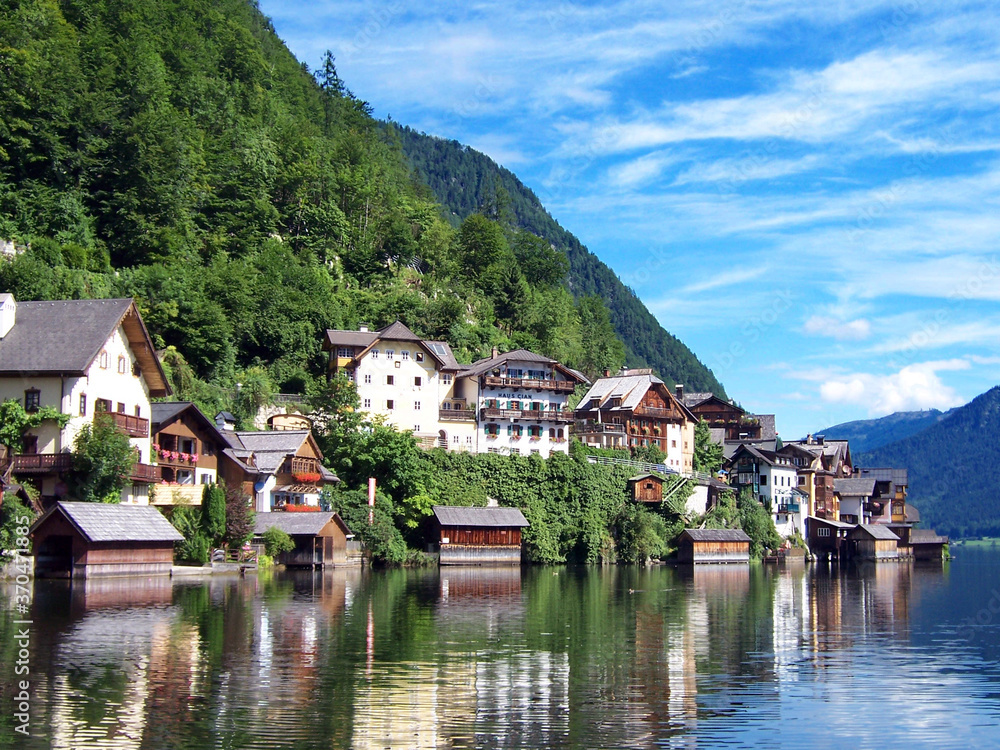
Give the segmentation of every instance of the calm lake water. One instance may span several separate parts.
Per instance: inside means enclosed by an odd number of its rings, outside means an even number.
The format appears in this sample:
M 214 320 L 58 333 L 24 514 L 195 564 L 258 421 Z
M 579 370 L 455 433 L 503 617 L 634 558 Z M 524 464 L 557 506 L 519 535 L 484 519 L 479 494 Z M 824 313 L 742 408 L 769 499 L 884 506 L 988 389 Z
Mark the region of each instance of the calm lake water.
M 0 588 L 0 693 L 0 748 L 616 748 L 693 747 L 769 748 L 1000 747 L 1000 552 L 959 548 L 957 560 L 943 565 L 887 564 L 832 572 L 828 567 L 584 568 L 543 567 L 507 570 L 338 571 L 190 581 L 123 579 L 93 583 L 37 582 L 31 616 L 31 740 L 13 732 L 16 647 L 11 588 Z

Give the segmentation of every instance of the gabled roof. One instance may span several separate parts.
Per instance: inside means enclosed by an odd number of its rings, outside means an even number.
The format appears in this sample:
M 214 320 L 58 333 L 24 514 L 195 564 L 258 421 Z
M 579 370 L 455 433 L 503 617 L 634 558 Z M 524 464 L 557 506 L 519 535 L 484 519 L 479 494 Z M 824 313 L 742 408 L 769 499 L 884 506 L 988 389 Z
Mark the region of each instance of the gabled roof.
M 919 529 L 915 528 L 910 530 L 910 541 L 911 545 L 924 544 L 947 544 L 950 539 L 946 536 L 939 535 L 932 529 Z
M 681 534 L 685 534 L 694 541 L 703 542 L 751 542 L 750 537 L 741 529 L 685 529 Z
M 221 436 L 227 441 L 230 447 L 223 451 L 225 455 L 243 466 L 247 472 L 261 474 L 275 474 L 288 456 L 295 455 L 305 442 L 310 442 L 319 459 L 323 457 L 310 430 L 268 430 L 266 431 L 242 431 L 220 432 Z M 320 463 L 320 474 L 325 482 L 338 482 L 339 478 Z M 253 458 L 253 466 L 248 462 Z
M 748 453 L 759 460 L 773 467 L 794 471 L 796 471 L 798 467 L 791 463 L 783 463 L 778 459 L 787 459 L 787 457 L 776 452 L 759 448 L 749 443 L 741 443 L 736 449 L 728 460 L 734 462 L 739 455 L 744 452 Z
M 884 525 L 878 524 L 860 524 L 855 527 L 856 531 L 865 533 L 874 539 L 879 540 L 884 540 L 899 541 L 899 537 Z
M 151 407 L 151 430 L 153 435 L 180 418 L 187 416 L 192 419 L 221 446 L 227 446 L 229 442 L 226 437 L 218 428 L 215 423 L 202 413 L 193 402 L 179 401 L 177 402 L 152 402 Z
M 652 478 L 661 481 L 666 481 L 667 477 L 656 473 L 648 472 L 634 476 L 627 480 L 629 482 L 638 482 L 648 478 Z
M 876 482 L 874 478 L 853 477 L 849 478 L 834 478 L 834 491 L 842 496 L 872 496 L 874 492 Z
M 904 468 L 860 468 L 859 473 L 864 477 L 871 477 L 881 482 L 886 481 L 892 482 L 895 485 L 908 485 L 908 469 Z
M 662 380 L 650 373 L 638 373 L 598 378 L 591 386 L 578 405 L 577 411 L 599 410 L 604 411 L 632 411 L 639 406 L 643 398 L 650 389 L 657 389 L 668 403 L 676 404 L 682 413 L 694 423 L 699 420 L 682 401 L 678 400 Z M 620 405 L 616 406 L 611 405 L 613 399 L 620 399 Z
M 260 535 L 272 527 L 276 527 L 290 535 L 317 535 L 332 519 L 347 536 L 352 538 L 353 534 L 338 514 L 334 512 L 320 512 L 268 512 L 256 514 L 255 521 L 254 534 Z
M 398 320 L 393 323 L 377 331 L 354 331 L 327 329 L 324 336 L 323 349 L 329 351 L 339 346 L 350 347 L 358 347 L 363 350 L 355 356 L 360 359 L 379 341 L 408 341 L 420 344 L 432 358 L 438 362 L 442 369 L 463 369 L 458 364 L 448 343 L 440 341 L 425 341 L 415 334 L 404 324 Z
M 384 340 L 394 340 L 419 342 L 423 341 L 405 325 L 398 320 L 382 329 L 378 333 L 378 338 Z
M 512 362 L 518 363 L 522 362 L 548 365 L 567 375 L 569 379 L 584 383 L 589 382 L 587 378 L 577 371 L 563 365 L 556 360 L 524 349 L 517 349 L 497 356 L 480 359 L 461 372 L 458 377 L 478 376 L 487 373 L 493 369 Z
M 123 326 L 127 338 L 152 395 L 156 397 L 169 395 L 170 388 L 145 326 L 132 299 L 35 301 L 16 302 L 15 324 L 0 342 L 0 375 L 28 376 L 33 375 L 83 376 L 119 325 Z
M 530 525 L 519 508 L 503 507 L 475 507 L 433 506 L 433 511 L 437 520 L 443 526 L 488 527 L 526 527 Z
M 853 529 L 856 525 L 812 516 L 807 516 L 806 520 L 823 524 L 839 529 Z
M 79 533 L 90 542 L 135 542 L 144 541 L 167 542 L 183 541 L 183 537 L 160 512 L 156 507 L 89 502 L 64 502 L 60 501 L 32 525 L 32 532 L 54 514 L 62 514 Z

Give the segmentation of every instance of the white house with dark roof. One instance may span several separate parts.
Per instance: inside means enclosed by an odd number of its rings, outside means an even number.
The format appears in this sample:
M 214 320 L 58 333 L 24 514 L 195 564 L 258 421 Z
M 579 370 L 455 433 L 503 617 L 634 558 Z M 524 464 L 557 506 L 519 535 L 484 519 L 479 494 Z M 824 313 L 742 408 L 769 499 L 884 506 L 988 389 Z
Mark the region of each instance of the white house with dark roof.
M 491 357 L 480 360 L 457 373 L 454 397 L 462 403 L 473 405 L 478 423 L 475 449 L 480 453 L 497 453 L 509 455 L 539 455 L 545 459 L 555 452 L 568 453 L 568 437 L 574 417 L 567 403 L 577 385 L 588 383 L 585 376 L 551 358 L 521 349 L 501 354 L 495 351 Z
M 371 331 L 364 325 L 358 331 L 326 330 L 323 347 L 329 354 L 328 376 L 342 373 L 355 382 L 362 409 L 370 414 L 382 416 L 387 423 L 401 430 L 409 430 L 427 446 L 446 447 L 451 450 L 476 451 L 476 424 L 474 407 L 455 394 L 455 377 L 465 367 L 458 364 L 447 342 L 423 340 L 398 321 L 378 331 Z
M 151 452 L 150 429 L 150 398 L 169 395 L 169 385 L 133 299 L 77 300 L 18 302 L 9 293 L 0 295 L 0 400 L 14 399 L 21 402 L 28 412 L 49 405 L 72 417 L 61 431 L 54 422 L 44 423 L 26 434 L 23 454 L 13 457 L 13 474 L 36 481 L 44 498 L 64 498 L 67 491 L 64 475 L 69 471 L 74 440 L 84 425 L 92 422 L 96 413 L 109 413 L 117 426 L 128 435 L 139 459 L 133 471 L 132 482 L 122 493 L 122 502 L 149 503 L 148 485 L 159 481 L 160 475 Z
M 738 493 L 747 487 L 763 506 L 769 510 L 778 532 L 783 536 L 790 536 L 796 533 L 805 534 L 805 519 L 808 515 L 808 495 L 798 488 L 798 473 L 796 465 L 788 455 L 759 449 L 752 445 L 740 445 L 727 463 L 730 486 Z

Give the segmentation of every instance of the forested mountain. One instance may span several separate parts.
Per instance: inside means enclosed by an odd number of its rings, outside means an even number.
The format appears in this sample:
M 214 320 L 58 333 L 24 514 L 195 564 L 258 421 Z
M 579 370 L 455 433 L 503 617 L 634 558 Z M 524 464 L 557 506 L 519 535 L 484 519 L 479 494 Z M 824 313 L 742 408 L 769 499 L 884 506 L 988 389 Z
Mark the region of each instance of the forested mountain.
M 1000 474 L 995 470 L 1000 463 L 1000 446 L 995 438 L 1000 432 L 1000 385 L 979 396 L 968 404 L 953 410 L 925 430 L 877 449 L 854 455 L 855 465 L 871 467 L 882 466 L 908 467 L 909 473 L 909 501 L 921 511 L 922 525 L 956 537 L 1000 536 Z
M 870 451 L 920 432 L 945 418 L 950 412 L 942 412 L 935 409 L 920 411 L 894 413 L 878 419 L 853 421 L 836 425 L 815 433 L 835 440 L 849 440 L 853 452 Z
M 667 377 L 697 382 L 678 344 L 655 360 L 655 346 L 641 306 L 602 265 L 580 266 L 578 246 L 567 258 L 527 230 L 476 213 L 455 228 L 403 157 L 398 139 L 370 116 L 370 107 L 350 94 L 328 54 L 314 73 L 292 56 L 254 3 L 243 0 L 7 0 L 0 15 L 0 240 L 20 253 L 0 263 L 0 289 L 23 299 L 135 296 L 157 346 L 165 348 L 177 396 L 195 399 L 207 409 L 225 405 L 240 381 L 243 393 L 317 388 L 324 368 L 319 336 L 323 328 L 353 328 L 363 321 L 379 328 L 399 318 L 421 336 L 451 340 L 459 359 L 468 362 L 496 347 L 529 347 L 593 374 L 626 359 L 601 297 L 615 306 L 619 331 L 635 331 L 631 346 Z M 715 385 L 703 371 L 699 386 Z
M 452 222 L 456 224 L 474 212 L 485 210 L 502 215 L 509 213 L 516 226 L 546 240 L 569 258 L 568 285 L 576 298 L 596 294 L 604 299 L 610 311 L 612 324 L 625 345 L 628 365 L 638 367 L 653 367 L 663 377 L 698 391 L 711 391 L 723 397 L 725 391 L 712 372 L 680 341 L 664 329 L 633 292 L 625 286 L 609 267 L 584 247 L 576 237 L 559 225 L 546 210 L 537 196 L 510 171 L 498 165 L 487 156 L 455 141 L 432 137 L 409 128 L 390 124 L 390 128 L 400 139 L 404 152 L 419 176 L 430 186 L 438 200 L 449 210 Z

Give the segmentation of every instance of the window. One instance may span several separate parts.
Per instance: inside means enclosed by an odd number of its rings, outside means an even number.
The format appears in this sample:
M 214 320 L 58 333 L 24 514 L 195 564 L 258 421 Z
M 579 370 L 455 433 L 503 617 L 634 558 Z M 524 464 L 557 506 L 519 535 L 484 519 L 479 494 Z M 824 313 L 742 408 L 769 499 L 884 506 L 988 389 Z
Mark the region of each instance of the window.
M 760 482 L 759 482 L 761 486 L 766 486 L 767 484 L 767 476 L 765 475 L 761 475 L 760 478 Z
M 500 453 L 499 448 L 494 446 L 490 446 L 489 448 L 488 446 L 488 453 Z
M 473 437 L 471 435 L 467 435 L 469 436 L 466 436 L 466 444 L 468 445 L 472 445 L 473 441 Z
M 394 376 L 392 375 L 387 375 L 386 378 L 386 384 L 389 385 L 394 385 Z
M 393 349 L 387 349 L 385 352 L 387 360 L 388 359 L 393 359 L 395 353 Z
M 386 409 L 389 410 L 393 410 L 394 408 L 394 401 L 392 400 L 387 400 L 386 403 Z
M 676 440 L 672 440 L 671 443 L 671 447 L 675 448 L 677 447 Z
M 367 398 L 365 398 L 363 403 L 363 407 L 366 409 L 370 409 L 371 407 L 371 399 Z
M 125 404 L 121 402 L 117 402 L 117 413 L 122 414 L 126 413 L 125 412 Z
M 79 416 L 86 416 L 87 410 L 87 397 L 85 393 L 81 393 L 79 399 Z
M 353 351 L 351 348 L 341 347 L 337 349 L 337 356 L 340 358 L 351 358 L 353 355 Z
M 141 409 L 140 405 L 136 405 L 134 411 L 134 415 L 137 417 L 141 417 Z
M 418 351 L 414 353 L 415 360 L 418 362 L 423 362 L 424 360 L 424 355 L 423 353 Z
M 33 455 L 37 454 L 37 445 L 38 439 L 37 435 L 25 434 L 22 440 L 23 452 L 29 455 Z
M 371 374 L 365 374 L 364 377 L 364 383 L 367 384 L 371 384 L 372 382 L 372 378 Z
M 112 402 L 107 399 L 97 399 L 95 402 L 95 411 L 100 412 L 110 412 L 112 409 Z
M 36 412 L 40 407 L 40 390 L 32 388 L 25 390 L 24 399 L 24 407 L 26 412 Z
M 418 424 L 414 426 L 413 432 L 418 433 L 420 432 L 420 425 Z
M 454 444 L 458 444 L 460 442 L 460 438 L 458 435 L 454 435 L 453 438 L 453 442 Z
M 531 449 L 530 452 L 531 455 L 540 455 L 540 450 L 538 449 Z
M 119 374 L 127 374 L 127 362 L 126 358 L 121 354 L 118 358 L 118 370 Z
M 549 438 L 551 439 L 555 439 L 556 435 L 555 428 L 550 428 L 549 431 Z
M 817 537 L 830 537 L 830 529 L 827 527 L 817 527 Z
M 520 449 L 518 448 L 511 448 L 510 450 L 510 454 L 513 455 L 520 455 Z
M 414 410 L 420 410 L 421 406 L 421 402 L 419 401 L 415 401 L 414 404 Z
M 203 473 L 200 477 L 200 483 L 204 485 L 212 483 L 212 476 L 207 473 Z
M 452 385 L 452 375 L 449 373 L 442 373 L 442 385 Z
M 806 477 L 804 476 L 799 476 L 798 479 L 798 485 L 801 486 L 805 486 L 806 484 Z
M 379 357 L 379 350 L 377 349 L 372 349 L 370 353 L 372 359 L 378 359 Z
M 401 350 L 400 354 L 403 361 L 408 361 L 410 356 L 410 352 L 407 350 Z
M 414 377 L 414 386 L 417 387 L 421 387 L 422 385 L 422 377 L 417 376 L 419 377 Z
M 106 350 L 102 350 L 99 355 L 99 367 L 102 369 L 108 369 L 108 354 Z

